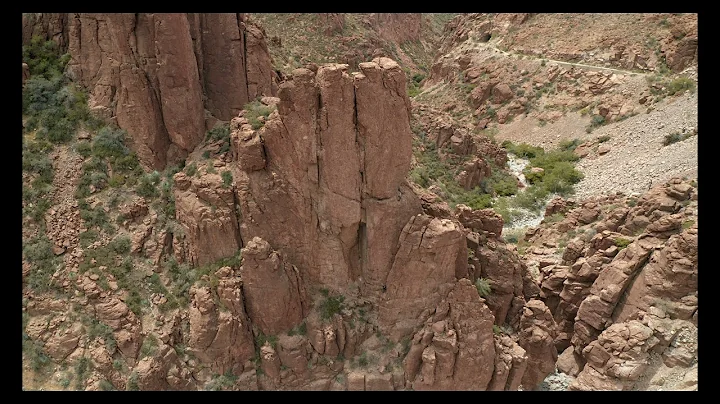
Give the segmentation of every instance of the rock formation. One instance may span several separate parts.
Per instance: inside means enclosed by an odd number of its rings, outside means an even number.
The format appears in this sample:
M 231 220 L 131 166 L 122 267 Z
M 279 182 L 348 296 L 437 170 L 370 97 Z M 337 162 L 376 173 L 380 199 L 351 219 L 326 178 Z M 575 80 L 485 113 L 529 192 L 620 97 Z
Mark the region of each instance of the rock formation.
M 70 13 L 66 14 L 23 14 L 23 44 L 35 35 L 54 40 L 72 56 L 66 71 L 69 76 L 88 90 L 90 109 L 104 118 L 113 120 L 130 134 L 132 146 L 143 164 L 158 170 L 182 160 L 204 139 L 206 129 L 206 110 L 220 120 L 229 120 L 248 102 L 260 96 L 274 94 L 277 80 L 265 42 L 262 29 L 247 22 L 242 14 L 117 14 Z

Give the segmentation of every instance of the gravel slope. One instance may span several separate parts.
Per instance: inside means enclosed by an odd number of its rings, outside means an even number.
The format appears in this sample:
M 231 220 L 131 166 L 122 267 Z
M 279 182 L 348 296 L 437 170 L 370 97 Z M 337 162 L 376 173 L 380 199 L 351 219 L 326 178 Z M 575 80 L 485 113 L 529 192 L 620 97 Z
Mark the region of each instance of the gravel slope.
M 665 136 L 672 133 L 690 131 L 697 128 L 698 110 L 698 99 L 696 94 L 685 94 L 668 103 L 661 103 L 655 110 L 648 114 L 640 114 L 619 122 L 596 129 L 592 134 L 597 137 L 605 135 L 610 136 L 610 140 L 604 143 L 610 146 L 610 151 L 603 155 L 581 159 L 576 166 L 586 177 L 576 185 L 576 196 L 579 198 L 587 196 L 620 191 L 626 193 L 640 193 L 646 191 L 653 184 L 667 180 L 675 176 L 686 176 L 697 179 L 698 159 L 698 136 L 692 136 L 687 139 L 667 146 L 662 146 Z

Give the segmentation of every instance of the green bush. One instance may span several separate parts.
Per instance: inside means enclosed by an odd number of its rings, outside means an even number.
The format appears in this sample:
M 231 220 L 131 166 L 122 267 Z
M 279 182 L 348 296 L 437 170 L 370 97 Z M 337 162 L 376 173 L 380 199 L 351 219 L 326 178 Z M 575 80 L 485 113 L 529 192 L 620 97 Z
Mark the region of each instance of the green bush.
M 632 243 L 632 240 L 620 237 L 614 240 L 615 247 L 616 246 L 621 250 L 625 248 L 631 243 Z
M 52 184 L 54 173 L 52 163 L 48 157 L 48 153 L 50 150 L 49 143 L 40 141 L 40 142 L 23 142 L 22 159 L 22 170 L 28 173 L 35 174 L 37 179 L 42 183 L 48 184 Z
M 28 287 L 37 292 L 49 292 L 53 287 L 52 276 L 60 264 L 59 260 L 55 256 L 52 250 L 52 243 L 46 235 L 43 233 L 38 236 L 27 240 L 23 240 L 23 247 L 22 251 L 23 257 L 31 266 L 30 271 L 26 278 Z
M 685 140 L 697 134 L 695 131 L 692 131 L 682 134 L 679 132 L 674 132 L 665 136 L 663 142 L 663 146 L 667 146 L 671 144 Z
M 512 141 L 507 140 L 500 145 L 504 148 L 509 152 L 514 154 L 519 157 L 528 159 L 537 157 L 544 154 L 544 150 L 540 147 L 532 146 L 528 144 L 524 143 L 516 145 L 511 142 Z
M 48 79 L 38 76 L 27 80 L 23 89 L 23 113 L 29 115 L 25 130 L 31 131 L 37 130 L 36 135 L 37 139 L 45 139 L 54 143 L 65 143 L 72 139 L 76 130 L 82 121 L 89 118 L 89 112 L 87 108 L 87 100 L 85 94 L 78 90 L 71 84 L 65 85 L 63 78 L 59 76 Z
M 586 128 L 586 133 L 591 133 L 594 129 L 607 123 L 605 118 L 601 115 L 593 115 L 590 123 Z
M 341 296 L 328 296 L 323 299 L 319 305 L 320 317 L 324 320 L 328 320 L 332 318 L 335 314 L 339 314 L 344 308 L 344 296 L 340 295 Z
M 159 345 L 157 339 L 154 334 L 149 334 L 144 339 L 141 347 L 138 360 L 148 356 L 153 356 L 157 351 Z
M 248 121 L 254 130 L 259 129 L 265 124 L 258 119 L 261 116 L 266 119 L 272 112 L 275 108 L 263 104 L 259 101 L 255 100 L 244 105 L 243 109 L 246 110 L 245 117 Z
M 197 165 L 193 162 L 185 167 L 184 171 L 186 175 L 192 177 L 193 175 L 194 177 L 197 172 Z
M 695 83 L 692 79 L 682 76 L 684 77 L 679 77 L 672 80 L 668 83 L 665 86 L 668 95 L 672 95 L 686 91 L 694 92 L 696 87 Z
M 131 246 L 131 241 L 129 236 L 125 235 L 119 235 L 108 243 L 108 247 L 115 251 L 118 254 L 129 254 Z
M 105 126 L 99 130 L 92 143 L 92 153 L 95 157 L 102 158 L 119 158 L 127 156 L 131 154 L 131 152 L 124 143 L 125 139 L 126 131 L 119 129 L 114 129 L 108 126 Z
M 571 152 L 575 150 L 582 142 L 582 141 L 576 138 L 575 139 L 562 141 L 557 148 L 561 151 L 569 151 Z
M 305 321 L 303 321 L 303 322 L 289 331 L 288 330 L 288 334 L 289 336 L 298 335 L 306 335 L 307 331 L 307 325 Z
M 160 180 L 160 174 L 156 171 L 150 172 L 152 173 L 147 173 L 141 176 L 135 189 L 138 195 L 148 198 L 154 198 L 159 196 L 158 187 Z
M 38 76 L 52 77 L 61 75 L 66 65 L 70 58 L 69 54 L 61 55 L 60 50 L 56 43 L 51 40 L 45 41 L 41 36 L 33 36 L 29 44 L 22 47 L 22 61 L 28 64 L 31 77 Z
M 484 298 L 489 296 L 491 294 L 492 290 L 491 286 L 488 280 L 484 278 L 478 278 L 475 283 L 476 288 L 480 296 Z
M 223 182 L 223 186 L 227 188 L 227 187 L 231 185 L 233 179 L 232 174 L 231 172 L 226 170 L 221 173 L 221 175 Z

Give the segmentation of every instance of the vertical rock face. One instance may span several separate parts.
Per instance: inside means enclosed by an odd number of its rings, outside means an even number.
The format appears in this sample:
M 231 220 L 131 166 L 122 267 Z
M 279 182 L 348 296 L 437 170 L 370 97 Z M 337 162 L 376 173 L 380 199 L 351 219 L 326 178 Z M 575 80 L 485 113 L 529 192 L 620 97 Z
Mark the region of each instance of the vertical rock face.
M 144 165 L 160 169 L 185 157 L 203 138 L 206 130 L 205 109 L 221 120 L 229 120 L 249 101 L 261 95 L 274 95 L 275 75 L 262 30 L 248 23 L 238 14 L 184 14 L 170 13 L 148 14 L 113 14 L 70 13 L 66 14 L 23 14 L 23 43 L 27 43 L 34 34 L 54 40 L 72 56 L 67 68 L 69 76 L 88 89 L 91 110 L 108 119 L 112 119 L 131 136 L 131 145 Z
M 22 13 L 22 44 L 28 44 L 34 36 L 38 36 L 46 40 L 53 40 L 63 49 L 67 46 L 68 34 L 66 29 L 67 23 L 67 14 L 63 13 Z
M 306 314 L 304 309 L 305 301 L 305 295 L 299 274 L 296 267 L 286 262 L 280 254 L 272 250 L 269 244 L 258 237 L 254 237 L 242 251 L 242 260 L 241 275 L 243 279 L 243 291 L 245 295 L 248 313 L 253 323 L 266 335 L 276 335 L 281 332 L 287 331 L 302 321 Z
M 476 289 L 468 279 L 462 279 L 452 284 L 446 298 L 441 301 L 429 319 L 420 319 L 427 324 L 414 335 L 410 349 L 404 361 L 405 375 L 414 390 L 487 390 L 493 377 L 496 351 L 493 336 L 493 316 L 478 294 Z M 522 357 L 522 347 L 519 351 L 514 353 Z
M 239 15 L 232 13 L 217 14 L 212 12 L 205 14 L 189 14 L 187 18 L 191 21 L 192 30 L 196 48 L 196 53 L 200 54 L 197 65 L 201 72 L 201 81 L 207 97 L 206 108 L 216 117 L 222 120 L 230 120 L 250 98 L 248 91 L 246 67 L 245 38 L 245 32 L 240 25 L 241 20 Z
M 189 262 L 196 266 L 204 265 L 235 254 L 242 245 L 239 233 L 235 205 L 235 195 L 232 188 L 226 188 L 220 175 L 200 171 L 196 176 L 188 177 L 183 171 L 174 175 L 174 192 L 176 211 L 176 216 L 183 229 Z
M 297 68 L 290 79 L 280 85 L 277 112 L 270 115 L 263 128 L 257 131 L 265 156 L 265 164 L 238 164 L 245 172 L 238 177 L 238 197 L 242 213 L 241 233 L 245 239 L 261 237 L 280 250 L 299 267 L 305 280 L 343 290 L 352 282 L 363 278 L 361 284 L 371 293 L 379 293 L 392 264 L 401 230 L 411 216 L 421 211 L 420 201 L 404 182 L 410 163 L 412 134 L 409 125 L 409 103 L 405 90 L 405 77 L 398 64 L 388 58 L 377 58 L 373 62 L 361 63 L 361 73 L 352 76 L 347 73 L 347 65 L 331 64 L 312 69 Z M 231 134 L 239 156 L 246 155 L 248 134 L 239 129 Z
M 556 325 L 552 314 L 542 301 L 533 299 L 525 304 L 520 322 L 519 345 L 527 352 L 527 368 L 522 378 L 522 384 L 525 390 L 536 388 L 545 377 L 554 371 L 557 358 L 557 351 L 554 344 L 556 333 Z
M 379 306 L 379 321 L 381 326 L 385 328 L 392 338 L 399 339 L 410 332 L 420 324 L 418 318 L 422 310 L 436 305 L 440 300 L 439 288 L 445 284 L 452 284 L 456 278 L 456 268 L 466 263 L 466 246 L 465 239 L 458 224 L 448 219 L 432 218 L 426 215 L 417 215 L 408 222 L 401 233 L 398 252 L 386 280 L 386 289 Z
M 422 15 L 419 13 L 378 13 L 370 15 L 370 22 L 379 35 L 385 39 L 399 43 L 410 41 L 415 41 L 419 40 L 422 27 Z
M 215 289 L 197 284 L 190 289 L 191 303 L 189 311 L 190 334 L 188 344 L 189 350 L 203 363 L 208 364 L 214 373 L 223 374 L 229 371 L 236 375 L 240 375 L 243 371 L 243 363 L 252 357 L 255 352 L 253 337 L 250 328 L 250 323 L 244 308 L 243 297 L 241 291 L 242 282 L 230 267 L 222 267 L 215 274 L 218 278 L 218 285 Z

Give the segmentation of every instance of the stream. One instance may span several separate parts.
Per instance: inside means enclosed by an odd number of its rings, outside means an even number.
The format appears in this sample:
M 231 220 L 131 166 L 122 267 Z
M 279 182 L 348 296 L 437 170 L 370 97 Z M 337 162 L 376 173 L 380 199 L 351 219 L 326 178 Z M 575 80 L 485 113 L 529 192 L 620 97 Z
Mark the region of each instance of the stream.
M 503 232 L 538 226 L 544 218 L 544 209 L 537 213 L 521 208 L 512 208 L 517 212 L 521 213 L 518 218 L 509 223 L 505 223 L 503 227 Z M 529 163 L 529 160 L 518 157 L 511 153 L 507 153 L 508 158 L 507 165 L 510 172 L 516 177 L 524 187 L 518 189 L 518 193 L 524 192 L 525 188 L 529 185 L 522 171 Z M 556 195 L 549 195 L 544 202 L 546 204 Z M 510 199 L 515 198 L 515 196 L 511 196 Z

